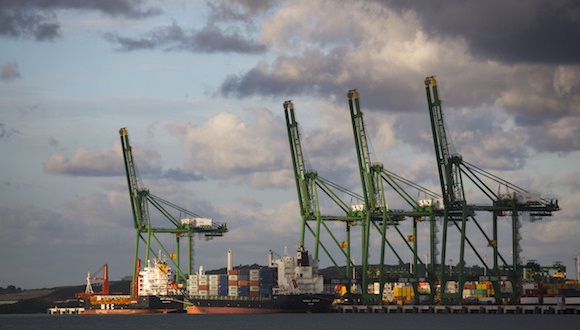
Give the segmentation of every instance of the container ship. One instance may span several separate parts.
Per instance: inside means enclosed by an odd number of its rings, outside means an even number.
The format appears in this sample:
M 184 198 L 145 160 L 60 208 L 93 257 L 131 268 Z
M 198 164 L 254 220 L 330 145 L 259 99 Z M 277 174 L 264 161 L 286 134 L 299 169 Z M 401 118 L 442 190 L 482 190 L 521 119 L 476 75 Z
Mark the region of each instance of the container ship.
M 84 309 L 80 314 L 135 314 L 168 313 L 183 312 L 184 298 L 174 281 L 175 276 L 172 270 L 167 264 L 160 252 L 158 259 L 148 260 L 146 265 L 143 269 L 139 271 L 138 280 L 133 290 L 137 294 L 131 295 L 109 293 L 108 268 L 106 264 L 103 266 L 103 277 L 95 277 L 87 276 L 87 285 L 84 293 L 79 293 L 76 295 Z M 91 280 L 102 280 L 102 291 L 97 293 L 94 292 L 91 285 Z M 137 268 L 140 269 L 140 262 L 137 262 Z
M 334 294 L 324 293 L 323 276 L 318 274 L 318 261 L 312 258 L 303 247 L 299 246 L 295 255 L 288 255 L 287 251 L 278 259 L 274 259 L 272 250 L 269 254 L 268 266 L 252 269 L 232 269 L 232 251 L 228 250 L 228 261 L 227 274 L 205 274 L 200 270 L 199 274 L 189 276 L 187 287 L 188 306 L 186 308 L 187 314 L 253 314 L 276 313 L 319 313 L 328 312 L 334 300 Z

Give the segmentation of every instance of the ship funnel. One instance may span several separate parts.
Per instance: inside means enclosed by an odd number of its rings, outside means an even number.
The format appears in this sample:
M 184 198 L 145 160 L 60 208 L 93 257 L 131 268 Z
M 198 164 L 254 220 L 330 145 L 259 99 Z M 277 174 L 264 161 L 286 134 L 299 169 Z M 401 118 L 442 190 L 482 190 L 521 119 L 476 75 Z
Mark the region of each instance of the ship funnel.
M 233 262 L 232 249 L 230 248 L 228 249 L 227 260 L 227 270 L 229 271 L 233 269 Z

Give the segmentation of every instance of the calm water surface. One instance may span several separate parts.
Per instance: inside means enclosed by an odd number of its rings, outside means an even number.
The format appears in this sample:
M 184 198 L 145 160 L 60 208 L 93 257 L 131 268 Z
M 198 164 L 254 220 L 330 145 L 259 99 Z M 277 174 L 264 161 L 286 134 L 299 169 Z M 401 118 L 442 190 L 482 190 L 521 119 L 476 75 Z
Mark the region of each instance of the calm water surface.
M 154 330 L 169 329 L 177 330 L 194 329 L 199 330 L 226 329 L 253 330 L 274 329 L 278 330 L 295 329 L 370 330 L 374 329 L 397 330 L 448 330 L 463 329 L 476 330 L 480 329 L 491 330 L 523 329 L 528 330 L 580 330 L 580 315 L 538 315 L 448 314 L 281 314 L 259 315 L 190 315 L 184 314 L 160 315 L 41 315 L 0 315 L 0 329 L 41 329 L 70 330 L 97 329 L 101 330 L 124 329 Z

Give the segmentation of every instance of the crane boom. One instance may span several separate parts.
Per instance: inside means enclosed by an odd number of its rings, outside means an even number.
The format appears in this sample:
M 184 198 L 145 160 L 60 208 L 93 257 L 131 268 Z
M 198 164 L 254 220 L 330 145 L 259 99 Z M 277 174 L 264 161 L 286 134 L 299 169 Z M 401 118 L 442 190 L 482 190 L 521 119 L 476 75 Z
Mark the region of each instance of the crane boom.
M 316 210 L 316 202 L 312 185 L 313 182 L 312 177 L 317 175 L 315 171 L 306 171 L 298 126 L 295 118 L 293 101 L 285 101 L 283 105 L 285 114 L 291 153 L 292 158 L 298 196 L 300 204 L 301 214 L 304 216 L 313 215 Z
M 129 192 L 131 203 L 134 225 L 136 229 L 145 227 L 146 212 L 144 212 L 143 205 L 144 202 L 138 184 L 134 161 L 132 153 L 132 149 L 130 145 L 128 132 L 126 128 L 121 128 L 119 131 L 120 135 L 126 173 Z
M 351 117 L 359 167 L 365 200 L 365 206 L 371 213 L 386 206 L 384 191 L 381 185 L 381 172 L 384 166 L 379 163 L 371 163 L 370 154 L 368 146 L 368 142 L 362 113 L 360 109 L 359 95 L 357 90 L 351 90 L 347 93 Z
M 459 166 L 462 162 L 462 158 L 459 154 L 452 155 L 450 152 L 449 142 L 447 137 L 441 104 L 438 93 L 437 81 L 434 76 L 425 78 L 425 86 L 427 97 L 435 150 L 443 196 L 445 205 L 450 205 L 460 201 L 464 201 L 463 190 L 459 176 Z

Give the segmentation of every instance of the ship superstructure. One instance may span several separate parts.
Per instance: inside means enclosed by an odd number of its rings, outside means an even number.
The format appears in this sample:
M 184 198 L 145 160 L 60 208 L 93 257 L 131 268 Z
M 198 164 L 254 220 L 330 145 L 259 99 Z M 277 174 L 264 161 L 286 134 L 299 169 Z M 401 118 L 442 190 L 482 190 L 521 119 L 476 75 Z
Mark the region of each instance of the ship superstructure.
M 167 263 L 165 259 L 155 259 L 147 261 L 147 265 L 141 270 L 139 271 L 138 286 L 138 296 L 165 296 L 178 294 L 177 290 L 177 286 L 175 282 L 175 274 L 171 268 Z M 162 254 L 160 253 L 161 258 L 163 258 Z
M 270 258 L 270 267 L 277 269 L 277 287 L 273 288 L 273 294 L 310 294 L 323 292 L 324 286 L 323 276 L 318 274 L 318 261 L 312 258 L 302 246 L 299 246 L 295 256 L 288 255 L 286 250 L 282 257 L 278 259 Z M 272 251 L 269 255 L 272 256 Z
M 175 281 L 175 275 L 172 269 L 167 264 L 162 254 L 159 252 L 159 258 L 147 261 L 147 265 L 139 271 L 138 284 L 136 290 L 137 294 L 130 295 L 109 293 L 108 270 L 106 266 L 103 278 L 87 277 L 87 287 L 84 293 L 76 294 L 80 299 L 82 304 L 85 309 L 81 314 L 130 314 L 183 312 L 183 296 L 179 291 Z M 92 290 L 91 279 L 103 279 L 103 291 L 96 293 Z

